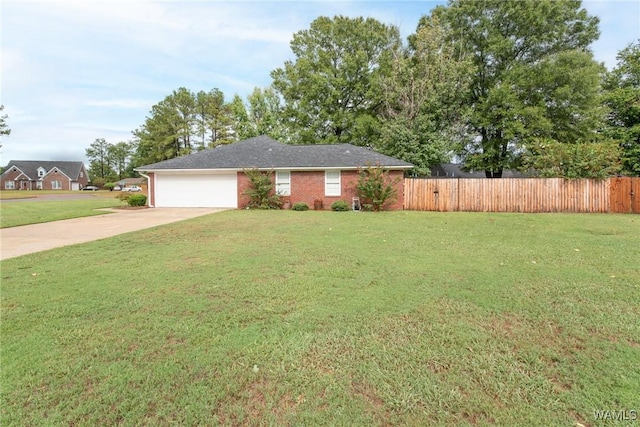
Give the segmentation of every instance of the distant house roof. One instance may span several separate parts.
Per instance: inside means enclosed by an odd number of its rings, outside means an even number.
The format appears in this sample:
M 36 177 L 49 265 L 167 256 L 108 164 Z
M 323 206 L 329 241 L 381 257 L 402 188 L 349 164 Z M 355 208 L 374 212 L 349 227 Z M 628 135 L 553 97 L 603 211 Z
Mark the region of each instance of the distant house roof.
M 118 180 L 117 183 L 118 184 L 122 186 L 127 185 L 143 184 L 146 180 L 145 178 L 123 178 L 125 179 Z
M 431 168 L 431 177 L 454 178 L 485 178 L 486 176 L 484 171 L 478 171 L 474 170 L 468 171 L 463 171 L 463 164 L 444 163 Z M 516 178 L 529 177 L 529 175 L 516 171 L 508 170 L 504 170 L 502 177 L 507 178 Z
M 45 174 L 55 168 L 70 178 L 76 180 L 79 176 L 81 171 L 84 167 L 84 163 L 77 161 L 33 161 L 11 160 L 5 168 L 5 173 L 10 170 L 15 166 L 20 170 L 31 180 L 36 180 L 39 178 L 38 173 L 38 169 L 41 168 L 45 170 Z
M 378 164 L 384 167 L 399 169 L 408 169 L 414 167 L 410 163 L 378 153 L 369 149 L 348 144 L 318 145 L 287 145 L 276 141 L 266 136 L 260 136 L 230 144 L 225 145 L 157 163 L 136 168 L 142 171 L 181 169 L 201 170 L 206 169 L 242 169 L 247 168 L 270 169 L 339 168 L 355 168 L 372 164 Z

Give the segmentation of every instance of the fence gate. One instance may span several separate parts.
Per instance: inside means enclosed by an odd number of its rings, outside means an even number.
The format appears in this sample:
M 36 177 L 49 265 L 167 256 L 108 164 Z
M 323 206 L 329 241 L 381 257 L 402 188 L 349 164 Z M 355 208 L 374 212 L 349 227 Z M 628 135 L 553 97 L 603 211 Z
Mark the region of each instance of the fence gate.
M 640 213 L 640 178 L 620 177 L 610 178 L 610 208 L 612 213 Z

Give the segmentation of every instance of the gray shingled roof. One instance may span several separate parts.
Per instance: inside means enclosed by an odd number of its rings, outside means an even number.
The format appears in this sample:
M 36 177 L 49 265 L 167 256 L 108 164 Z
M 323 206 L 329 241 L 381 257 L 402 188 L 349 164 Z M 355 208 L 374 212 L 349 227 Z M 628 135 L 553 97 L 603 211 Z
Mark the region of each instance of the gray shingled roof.
M 190 169 L 194 170 L 209 169 L 232 169 L 255 168 L 263 169 L 302 168 L 355 168 L 371 164 L 378 164 L 388 168 L 407 169 L 414 166 L 410 163 L 378 153 L 369 149 L 348 144 L 318 145 L 287 145 L 276 141 L 266 136 L 259 136 L 227 145 L 225 145 L 157 163 L 136 168 L 136 170 L 147 171 L 173 169 Z
M 465 171 L 462 164 L 444 163 L 431 168 L 431 177 L 450 178 L 485 178 L 486 176 L 484 171 Z M 505 178 L 519 178 L 530 177 L 533 175 L 513 170 L 504 170 L 502 177 Z
M 78 179 L 81 170 L 84 163 L 77 161 L 20 161 L 22 160 L 15 161 L 11 160 L 5 168 L 5 172 L 10 170 L 14 166 L 18 168 L 32 180 L 38 180 L 38 175 L 37 171 L 41 166 L 47 173 L 54 167 L 66 175 L 71 179 L 74 180 Z

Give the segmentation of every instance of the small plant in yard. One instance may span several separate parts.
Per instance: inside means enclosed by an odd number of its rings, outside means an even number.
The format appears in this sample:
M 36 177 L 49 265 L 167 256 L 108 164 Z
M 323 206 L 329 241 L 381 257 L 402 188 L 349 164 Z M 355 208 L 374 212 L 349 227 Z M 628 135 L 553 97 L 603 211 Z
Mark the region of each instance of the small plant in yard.
M 305 211 L 309 210 L 309 206 L 307 204 L 302 202 L 297 202 L 299 203 L 295 203 L 292 207 L 292 210 L 297 211 Z
M 341 211 L 339 212 L 347 211 L 349 210 L 349 206 L 346 201 L 341 200 L 337 200 L 339 201 L 334 202 L 331 206 L 332 211 Z
M 378 211 L 382 211 L 387 204 L 395 200 L 396 196 L 396 191 L 395 187 L 401 178 L 390 179 L 388 170 L 383 168 L 379 165 L 367 165 L 367 167 L 359 171 L 358 182 L 356 186 L 358 196 L 363 200 L 362 206 L 365 210 Z
M 142 194 L 134 194 L 129 197 L 127 201 L 129 206 L 133 207 L 137 207 L 146 206 L 147 198 L 147 196 Z
M 251 187 L 243 192 L 251 198 L 247 208 L 256 209 L 278 209 L 281 207 L 282 203 L 280 196 L 275 192 L 272 178 L 273 174 L 273 171 L 263 172 L 257 169 L 245 169 L 244 172 L 251 182 Z
M 128 192 L 120 192 L 122 193 L 118 193 L 115 197 L 117 199 L 124 202 L 128 202 L 128 201 L 132 194 Z

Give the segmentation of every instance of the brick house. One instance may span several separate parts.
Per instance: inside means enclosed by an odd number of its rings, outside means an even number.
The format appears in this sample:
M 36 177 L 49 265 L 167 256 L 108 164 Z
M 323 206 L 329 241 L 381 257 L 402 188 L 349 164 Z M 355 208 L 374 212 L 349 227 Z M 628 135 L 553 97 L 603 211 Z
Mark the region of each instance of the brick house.
M 412 168 L 412 164 L 381 154 L 369 149 L 348 144 L 318 145 L 286 145 L 265 136 L 257 137 L 153 164 L 135 169 L 148 179 L 149 205 L 153 207 L 227 207 L 243 209 L 250 200 L 244 193 L 251 183 L 243 170 L 254 169 L 274 172 L 272 178 L 278 193 L 291 205 L 302 202 L 314 208 L 330 209 L 332 203 L 340 199 L 350 204 L 355 196 L 358 171 L 367 165 L 379 165 L 390 171 L 390 178 L 402 177 L 405 170 Z M 399 179 L 396 185 L 397 200 L 388 209 L 403 209 L 403 180 Z
M 85 167 L 82 162 L 69 161 L 10 161 L 6 167 L 4 172 L 0 177 L 0 190 L 80 190 L 88 185 L 88 175 Z

